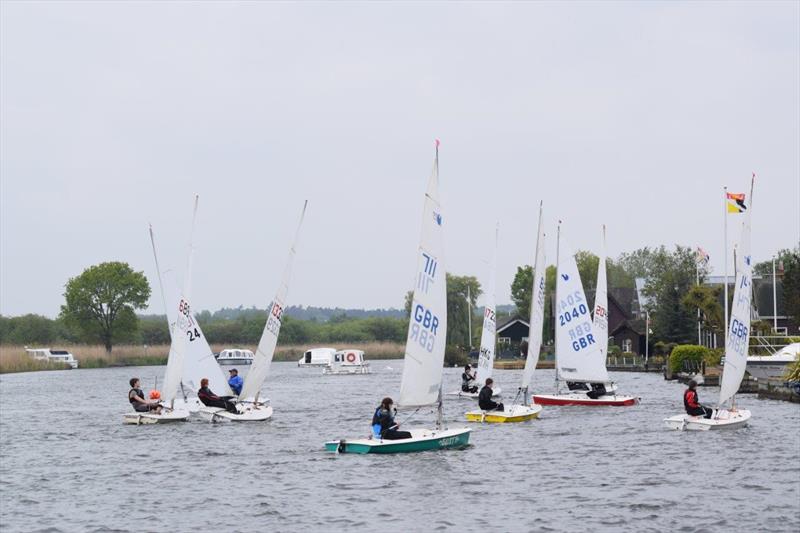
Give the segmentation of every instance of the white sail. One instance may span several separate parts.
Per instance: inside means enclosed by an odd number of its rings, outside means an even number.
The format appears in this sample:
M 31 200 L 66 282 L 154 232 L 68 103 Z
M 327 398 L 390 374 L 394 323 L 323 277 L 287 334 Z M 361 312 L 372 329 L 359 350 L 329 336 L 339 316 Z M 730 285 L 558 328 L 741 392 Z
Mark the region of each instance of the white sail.
M 307 200 L 303 208 L 279 288 L 268 310 L 267 320 L 250 369 L 244 381 L 242 391 L 240 395 L 240 399 L 257 399 L 261 389 L 268 375 L 276 346 L 282 321 L 282 314 L 285 308 L 294 256 L 307 205 Z
M 739 254 L 735 285 L 725 350 L 725 359 L 720 389 L 719 406 L 735 395 L 739 388 L 745 372 L 747 361 L 750 333 L 752 286 L 752 260 L 750 250 L 750 209 L 744 214 L 744 218 L 739 246 Z M 751 193 L 751 209 L 752 207 L 752 191 Z
M 529 326 L 529 334 L 527 356 L 520 387 L 524 389 L 529 386 L 538 362 L 542 340 L 545 300 L 546 271 L 545 250 L 545 237 L 542 224 L 542 209 L 540 203 L 540 209 L 538 230 L 533 271 L 532 295 Z
M 438 401 L 442 377 L 447 327 L 446 282 L 446 272 L 444 262 L 443 219 L 438 192 L 438 142 L 437 152 L 432 173 L 429 180 L 424 205 L 420 244 L 418 253 L 416 283 L 413 295 L 399 400 L 397 405 L 408 406 L 432 405 Z
M 488 288 L 486 292 L 485 307 L 479 354 L 478 365 L 476 373 L 476 381 L 479 387 L 483 386 L 486 380 L 492 376 L 493 364 L 495 357 L 496 339 L 496 274 L 497 252 L 497 237 L 498 231 L 496 230 L 495 248 L 493 254 L 490 266 L 490 274 Z
M 593 382 L 609 382 L 604 358 L 594 333 L 590 313 L 575 259 L 574 254 L 564 240 L 560 238 L 560 246 L 556 285 L 556 358 L 558 379 L 566 381 Z
M 596 340 L 604 357 L 607 353 L 608 341 L 608 306 L 607 283 L 606 260 L 606 244 L 605 225 L 602 226 L 601 247 L 598 268 L 597 282 L 593 315 L 593 328 L 596 336 Z
M 209 379 L 209 387 L 216 394 L 226 396 L 233 395 L 224 372 L 218 364 L 203 332 L 193 313 L 187 297 L 183 296 L 177 306 L 178 318 L 172 335 L 185 336 L 186 352 L 181 381 L 186 393 L 191 392 L 196 393 L 200 388 L 200 381 L 204 378 Z

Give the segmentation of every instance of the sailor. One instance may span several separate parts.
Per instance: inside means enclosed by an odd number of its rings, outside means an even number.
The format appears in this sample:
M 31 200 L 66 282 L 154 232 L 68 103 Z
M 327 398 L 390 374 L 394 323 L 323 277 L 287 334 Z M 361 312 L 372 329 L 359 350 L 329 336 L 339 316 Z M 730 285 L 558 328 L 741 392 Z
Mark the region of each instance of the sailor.
M 139 378 L 130 378 L 129 383 L 131 388 L 129 392 L 128 399 L 135 411 L 140 412 L 148 412 L 153 411 L 157 414 L 161 414 L 161 410 L 162 408 L 159 401 L 150 401 L 145 399 L 144 393 L 140 387 L 140 382 Z
M 209 380 L 206 378 L 201 378 L 201 387 L 197 394 L 201 402 L 206 406 L 223 408 L 234 414 L 239 414 L 235 404 L 232 400 L 233 396 L 225 396 L 221 397 L 214 394 L 209 387 Z
M 504 404 L 495 402 L 491 399 L 493 392 L 492 388 L 493 386 L 493 378 L 487 378 L 484 386 L 480 391 L 478 399 L 480 409 L 487 411 L 495 410 L 500 411 L 504 411 Z
M 238 370 L 234 368 L 229 370 L 229 378 L 228 383 L 232 391 L 238 396 L 241 392 L 243 385 L 243 380 L 238 374 Z
M 687 388 L 683 395 L 684 404 L 687 414 L 695 416 L 703 416 L 707 419 L 711 418 L 713 413 L 713 409 L 699 405 L 699 398 L 696 390 L 697 382 L 693 380 L 690 380 Z
M 471 371 L 471 367 L 468 363 L 464 368 L 464 372 L 462 374 L 462 381 L 461 388 L 462 392 L 474 393 L 478 391 L 478 386 L 473 384 L 476 378 L 476 373 L 473 371 Z
M 399 424 L 394 422 L 394 417 L 397 411 L 393 407 L 393 401 L 390 397 L 386 397 L 382 401 L 380 405 L 375 411 L 372 418 L 373 434 L 378 438 L 389 440 L 407 439 L 412 437 L 411 433 L 406 431 L 398 431 Z

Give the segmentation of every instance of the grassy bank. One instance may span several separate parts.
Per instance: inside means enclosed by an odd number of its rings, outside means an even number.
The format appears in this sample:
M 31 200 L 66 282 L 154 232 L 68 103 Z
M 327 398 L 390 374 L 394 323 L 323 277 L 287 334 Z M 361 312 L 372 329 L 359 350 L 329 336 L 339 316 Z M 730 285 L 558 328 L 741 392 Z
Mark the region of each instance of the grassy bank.
M 145 347 L 141 345 L 123 345 L 115 346 L 111 354 L 107 354 L 104 347 L 99 345 L 60 345 L 56 348 L 69 350 L 79 362 L 79 368 L 93 368 L 162 365 L 166 364 L 169 348 L 168 344 Z M 0 373 L 21 372 L 44 370 L 57 370 L 70 368 L 62 364 L 34 360 L 25 351 L 24 345 L 1 345 L 0 350 Z M 368 360 L 402 358 L 404 353 L 404 345 L 400 343 L 363 342 L 338 345 L 339 347 L 363 350 Z M 277 347 L 274 361 L 297 361 L 306 350 L 317 345 L 286 345 Z M 226 348 L 243 348 L 255 351 L 256 345 L 215 345 L 211 348 L 216 352 Z

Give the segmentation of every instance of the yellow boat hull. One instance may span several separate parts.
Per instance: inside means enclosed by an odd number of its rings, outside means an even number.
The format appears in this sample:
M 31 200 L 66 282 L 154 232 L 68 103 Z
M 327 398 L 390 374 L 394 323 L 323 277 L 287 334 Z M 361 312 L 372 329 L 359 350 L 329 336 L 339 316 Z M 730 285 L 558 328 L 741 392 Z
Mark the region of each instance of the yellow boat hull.
M 478 410 L 465 413 L 466 419 L 471 422 L 490 423 L 511 423 L 522 422 L 538 418 L 541 408 L 540 406 L 517 406 L 507 407 L 504 411 L 484 411 Z

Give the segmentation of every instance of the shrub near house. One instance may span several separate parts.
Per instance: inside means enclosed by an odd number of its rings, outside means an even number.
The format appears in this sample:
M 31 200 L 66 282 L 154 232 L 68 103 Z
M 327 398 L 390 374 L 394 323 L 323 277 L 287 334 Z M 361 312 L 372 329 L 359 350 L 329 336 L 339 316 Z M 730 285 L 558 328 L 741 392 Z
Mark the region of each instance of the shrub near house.
M 698 367 L 702 361 L 710 359 L 713 354 L 709 348 L 697 345 L 677 345 L 672 351 L 669 358 L 669 366 L 672 373 L 683 371 L 684 362 L 692 362 Z

